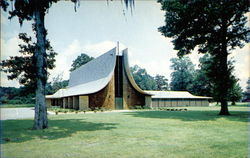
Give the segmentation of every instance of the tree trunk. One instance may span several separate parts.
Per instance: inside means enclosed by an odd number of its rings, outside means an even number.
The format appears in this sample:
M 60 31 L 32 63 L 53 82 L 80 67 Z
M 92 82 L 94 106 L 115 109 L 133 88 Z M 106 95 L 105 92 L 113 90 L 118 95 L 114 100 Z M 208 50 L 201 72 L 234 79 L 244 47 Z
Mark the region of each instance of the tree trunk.
M 46 49 L 45 45 L 46 37 L 46 32 L 44 24 L 44 18 L 45 14 L 41 11 L 38 9 L 34 12 L 35 22 L 35 28 L 37 41 L 36 46 L 35 56 L 36 70 L 36 99 L 35 112 L 35 116 L 33 128 L 36 129 L 43 129 L 48 127 L 47 112 L 47 110 L 45 100 L 45 87 L 47 79 L 46 60 Z
M 221 109 L 219 115 L 230 115 L 230 114 L 228 110 L 227 96 L 228 90 L 229 75 L 227 61 L 227 51 L 224 50 L 225 52 L 224 51 L 220 57 L 220 65 L 221 63 L 220 67 L 221 71 L 219 72 L 221 73 L 220 76 L 219 89 L 220 97 L 219 95 L 221 105 Z
M 222 102 L 221 100 L 221 109 L 219 115 L 230 115 L 228 108 L 228 105 L 227 100 L 223 100 Z
M 226 39 L 227 31 L 226 24 L 224 19 L 222 16 L 222 27 L 221 42 L 221 48 L 219 54 L 218 53 L 220 67 L 218 67 L 222 70 L 220 71 L 219 86 L 219 91 L 220 95 L 221 109 L 219 115 L 230 115 L 230 114 L 228 110 L 227 96 L 229 84 L 229 73 L 227 60 L 228 56 L 227 47 L 227 43 Z

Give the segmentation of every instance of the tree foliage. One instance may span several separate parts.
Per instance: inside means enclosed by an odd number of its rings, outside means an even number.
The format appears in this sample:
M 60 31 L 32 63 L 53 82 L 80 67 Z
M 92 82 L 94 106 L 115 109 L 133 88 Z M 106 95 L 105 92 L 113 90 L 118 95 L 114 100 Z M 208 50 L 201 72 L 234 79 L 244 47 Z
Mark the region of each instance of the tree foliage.
M 228 99 L 228 100 L 232 102 L 232 105 L 235 105 L 235 101 L 236 102 L 241 100 L 243 96 L 242 93 L 243 91 L 241 87 L 238 82 L 238 80 L 235 80 L 232 86 L 232 87 L 229 88 Z
M 211 71 L 210 69 L 212 65 L 213 65 L 209 54 L 205 54 L 204 56 L 199 59 L 199 68 L 196 70 L 195 71 L 193 80 L 192 85 L 191 85 L 189 90 L 194 94 L 200 96 L 214 96 L 211 94 L 213 94 L 212 90 L 213 84 L 207 75 L 208 72 Z
M 152 76 L 147 73 L 146 69 L 142 68 L 137 65 L 134 66 L 130 68 L 130 69 L 132 73 L 134 79 L 138 86 L 143 90 L 156 90 L 157 88 L 156 82 Z
M 219 72 L 216 70 L 220 68 L 218 66 L 214 61 L 213 56 L 209 54 L 205 54 L 204 56 L 199 59 L 200 65 L 199 63 L 199 68 L 195 73 L 191 88 L 190 87 L 191 92 L 197 95 L 206 96 L 212 96 L 215 101 L 219 102 L 219 95 L 220 95 L 217 91 L 217 86 L 216 82 L 217 78 L 215 77 L 218 76 L 214 73 Z M 229 80 L 229 88 L 227 98 L 228 102 L 229 101 L 235 102 L 240 100 L 242 96 L 242 91 L 237 78 L 232 74 L 234 73 L 230 73 Z M 230 72 L 234 71 L 233 61 L 229 59 L 228 65 Z
M 0 105 L 3 104 L 34 104 L 34 93 L 31 93 L 28 89 L 27 91 L 27 87 L 23 86 L 19 88 L 11 87 L 0 87 Z
M 0 65 L 2 66 L 1 71 L 2 71 L 9 74 L 7 74 L 8 79 L 12 80 L 14 79 L 18 79 L 20 84 L 25 86 L 30 93 L 34 93 L 36 91 L 34 91 L 36 87 L 36 80 L 37 76 L 34 56 L 35 54 L 36 45 L 32 38 L 25 33 L 20 33 L 18 38 L 22 40 L 23 44 L 19 44 L 19 48 L 20 56 L 10 56 L 10 58 L 5 60 L 1 61 Z M 53 49 L 51 46 L 49 41 L 47 39 L 46 44 L 46 51 L 47 49 L 46 56 L 47 57 L 46 64 L 46 69 L 53 69 L 55 66 L 55 57 L 57 54 Z
M 246 42 L 249 42 L 249 35 L 250 29 L 246 26 L 247 20 L 245 13 L 249 12 L 249 4 L 248 0 L 241 0 L 237 1 L 229 0 L 195 0 L 191 1 L 183 0 L 174 0 L 170 1 L 166 0 L 158 0 L 162 5 L 162 10 L 166 11 L 165 18 L 165 25 L 159 28 L 159 30 L 164 36 L 173 38 L 174 49 L 178 50 L 178 55 L 181 56 L 191 53 L 197 46 L 200 53 L 208 53 L 214 56 L 214 62 L 219 69 L 217 69 L 215 86 L 221 103 L 221 108 L 220 115 L 229 115 L 227 104 L 227 100 L 228 90 L 230 86 L 230 69 L 228 66 L 228 56 L 229 52 L 237 47 L 242 48 Z
M 244 94 L 243 99 L 243 101 L 250 102 L 250 79 L 249 77 L 247 81 L 247 85 L 246 89 L 243 94 Z
M 59 89 L 66 88 L 68 86 L 69 80 L 63 80 L 62 75 L 58 75 L 52 79 L 52 82 L 48 82 L 46 86 L 46 94 L 50 94 L 49 95 L 53 94 L 59 90 Z
M 156 90 L 163 91 L 169 90 L 168 89 L 168 79 L 161 75 L 157 74 L 154 78 L 154 79 L 156 83 Z
M 71 70 L 71 72 L 83 65 L 94 59 L 93 57 L 86 55 L 88 54 L 83 53 L 77 57 L 73 62 L 71 66 L 70 72 Z
M 193 81 L 194 71 L 195 71 L 194 66 L 195 66 L 192 62 L 189 57 L 184 57 L 180 58 L 172 58 L 171 60 L 172 64 L 170 68 L 174 71 L 171 74 L 171 82 L 170 84 L 171 90 L 180 91 L 185 91 L 189 90 L 189 88 Z

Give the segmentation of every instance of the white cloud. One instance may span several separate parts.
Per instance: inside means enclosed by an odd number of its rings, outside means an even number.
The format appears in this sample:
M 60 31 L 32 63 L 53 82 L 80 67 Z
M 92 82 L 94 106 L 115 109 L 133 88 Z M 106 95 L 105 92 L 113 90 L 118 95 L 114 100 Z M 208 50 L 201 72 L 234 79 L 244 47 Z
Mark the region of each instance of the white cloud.
M 1 38 L 1 60 L 4 60 L 9 58 L 9 56 L 15 56 L 20 55 L 18 51 L 19 49 L 18 44 L 22 43 L 21 42 L 18 38 L 14 37 L 7 40 L 7 41 Z M 18 87 L 20 86 L 17 80 L 8 80 L 7 78 L 7 74 L 2 72 L 1 73 L 1 79 L 0 86 L 4 86 L 7 87 L 9 86 L 14 87 Z
M 18 81 L 19 80 L 8 80 L 7 75 L 6 73 L 1 72 L 1 76 L 0 77 L 1 77 L 0 82 L 0 86 L 5 87 L 20 87 L 20 85 Z
M 241 86 L 245 91 L 247 79 L 250 77 L 250 51 L 249 53 L 250 48 L 250 44 L 246 44 L 242 49 L 238 49 L 240 48 L 235 49 L 229 57 L 234 59 L 235 61 L 234 66 L 235 64 L 235 72 L 234 72 L 236 76 L 240 79 L 240 84 Z
M 15 56 L 20 55 L 18 51 L 19 49 L 18 45 L 22 43 L 21 40 L 16 37 L 12 37 L 14 38 L 11 38 L 8 40 L 7 41 L 1 38 L 1 60 L 5 60 L 6 59 L 10 57 L 8 56 Z
M 84 45 L 83 49 L 87 52 L 86 53 L 94 57 L 96 57 L 104 53 L 117 46 L 117 43 L 112 41 L 103 41 L 103 42 L 92 44 L 90 44 Z M 127 48 L 123 45 L 125 44 L 119 43 L 119 49 L 121 50 L 125 48 Z

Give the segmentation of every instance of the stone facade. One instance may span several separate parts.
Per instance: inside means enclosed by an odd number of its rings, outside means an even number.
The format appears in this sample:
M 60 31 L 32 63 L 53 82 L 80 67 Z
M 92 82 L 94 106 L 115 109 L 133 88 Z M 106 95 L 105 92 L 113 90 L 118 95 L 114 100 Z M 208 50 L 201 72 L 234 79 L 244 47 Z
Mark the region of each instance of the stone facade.
M 131 84 L 128 79 L 128 77 L 125 72 L 123 68 L 123 99 L 124 109 L 128 109 L 134 106 L 139 105 L 145 105 L 145 96 L 147 95 L 142 94 L 135 90 Z
M 93 109 L 97 107 L 99 108 L 114 109 L 115 109 L 115 95 L 114 90 L 115 92 L 114 79 L 114 74 L 112 78 L 110 81 L 107 86 L 98 92 L 93 94 L 90 94 L 89 97 L 89 108 Z

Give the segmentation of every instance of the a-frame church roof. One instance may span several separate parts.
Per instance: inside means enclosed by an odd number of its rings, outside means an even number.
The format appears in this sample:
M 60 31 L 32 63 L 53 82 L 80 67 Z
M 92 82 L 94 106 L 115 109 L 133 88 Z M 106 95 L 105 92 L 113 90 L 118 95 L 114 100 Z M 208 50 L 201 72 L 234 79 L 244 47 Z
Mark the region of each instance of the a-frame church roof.
M 72 96 L 82 95 L 86 95 L 98 92 L 102 89 L 108 84 L 112 77 L 113 76 L 116 63 L 117 48 L 116 47 L 82 66 L 70 73 L 69 86 L 65 89 L 61 89 L 54 94 L 52 95 L 47 95 L 46 98 L 58 98 Z M 129 69 L 128 56 L 127 49 L 126 49 L 122 51 L 122 53 L 124 57 L 124 70 L 132 86 L 139 92 L 143 94 L 150 95 L 139 88 L 135 82 L 131 73 Z
M 75 70 L 70 73 L 69 84 L 67 88 L 62 90 L 62 89 L 55 93 L 55 94 L 47 96 L 46 98 L 57 98 L 70 96 L 83 95 L 95 93 L 103 88 L 108 84 L 112 77 L 114 71 L 116 60 L 116 48 L 114 48 L 109 51 L 89 62 Z

